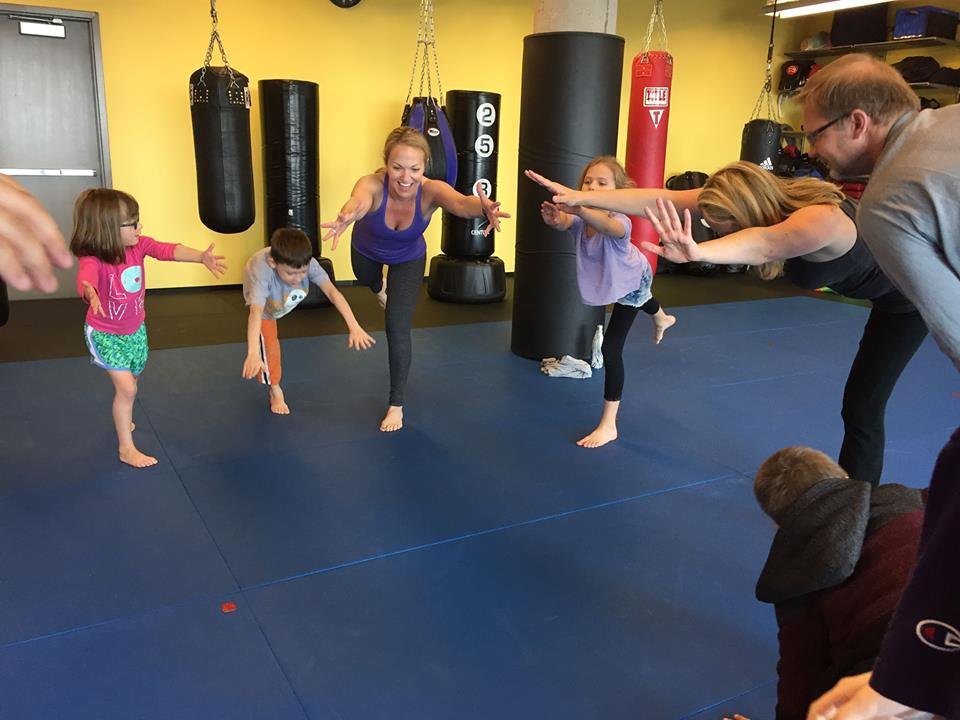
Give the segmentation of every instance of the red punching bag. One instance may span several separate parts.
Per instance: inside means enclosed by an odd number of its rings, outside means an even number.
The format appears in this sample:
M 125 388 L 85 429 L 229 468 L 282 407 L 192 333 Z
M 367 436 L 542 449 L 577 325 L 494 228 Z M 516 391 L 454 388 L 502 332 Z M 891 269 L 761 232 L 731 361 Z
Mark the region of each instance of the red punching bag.
M 626 150 L 626 172 L 640 188 L 663 188 L 667 136 L 673 68 L 673 57 L 665 50 L 648 50 L 655 26 L 659 27 L 663 36 L 663 47 L 666 47 L 666 33 L 662 10 L 662 0 L 657 0 L 648 28 L 644 50 L 634 58 L 631 73 L 631 87 Z M 658 256 L 643 249 L 641 243 L 644 239 L 656 245 L 658 237 L 649 221 L 641 217 L 632 217 L 632 241 L 642 252 L 656 273 Z

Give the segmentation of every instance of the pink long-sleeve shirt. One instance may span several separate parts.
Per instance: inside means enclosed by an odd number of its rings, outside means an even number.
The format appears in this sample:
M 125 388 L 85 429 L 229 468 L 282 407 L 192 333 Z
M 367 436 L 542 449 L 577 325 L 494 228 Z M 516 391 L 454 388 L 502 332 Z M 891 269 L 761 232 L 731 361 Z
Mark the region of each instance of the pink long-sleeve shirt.
M 124 335 L 133 334 L 144 321 L 145 273 L 143 260 L 146 255 L 164 261 L 174 260 L 174 254 L 177 244 L 159 242 L 147 236 L 140 236 L 137 244 L 126 248 L 124 260 L 116 264 L 107 263 L 94 256 L 79 257 L 76 286 L 80 296 L 84 295 L 84 280 L 97 290 L 105 315 L 95 314 L 91 309 L 87 309 L 86 324 L 98 331 Z

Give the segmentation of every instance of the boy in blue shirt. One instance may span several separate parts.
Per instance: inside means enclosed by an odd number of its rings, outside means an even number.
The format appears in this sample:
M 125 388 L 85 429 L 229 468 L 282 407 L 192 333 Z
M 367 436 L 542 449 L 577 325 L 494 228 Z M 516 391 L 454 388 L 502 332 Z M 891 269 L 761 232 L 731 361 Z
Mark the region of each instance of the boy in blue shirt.
M 291 311 L 306 297 L 310 282 L 317 285 L 343 317 L 348 329 L 348 347 L 360 350 L 370 348 L 376 341 L 360 327 L 348 303 L 312 254 L 311 242 L 302 230 L 281 227 L 271 235 L 270 246 L 255 253 L 247 262 L 243 276 L 243 294 L 249 309 L 247 328 L 248 353 L 243 365 L 242 375 L 247 380 L 259 375 L 261 383 L 268 385 L 271 411 L 277 414 L 290 414 L 280 385 L 282 370 L 277 325 L 277 320 Z

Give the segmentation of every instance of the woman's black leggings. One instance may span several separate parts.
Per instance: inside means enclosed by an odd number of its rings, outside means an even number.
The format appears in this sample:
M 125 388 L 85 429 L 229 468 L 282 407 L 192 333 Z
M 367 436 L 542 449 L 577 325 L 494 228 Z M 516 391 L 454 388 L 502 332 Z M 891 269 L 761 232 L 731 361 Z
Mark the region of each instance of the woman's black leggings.
M 639 310 L 650 315 L 656 314 L 660 309 L 660 304 L 652 297 L 642 307 L 636 307 L 614 304 L 612 313 L 605 332 L 602 347 L 605 374 L 604 383 L 604 400 L 611 401 L 620 401 L 624 382 L 624 366 L 622 354 L 626 338 L 637 315 Z
M 841 467 L 853 478 L 878 485 L 881 477 L 885 442 L 884 421 L 886 404 L 900 375 L 927 335 L 927 328 L 918 311 L 897 313 L 881 310 L 874 306 L 866 323 L 861 341 L 845 385 L 841 415 L 844 423 L 844 436 L 838 461 Z
M 388 266 L 388 298 L 385 310 L 385 322 L 390 372 L 390 385 L 389 406 L 402 406 L 404 393 L 412 358 L 411 329 L 413 314 L 424 276 L 425 256 L 402 263 Z M 381 290 L 383 281 L 383 263 L 372 260 L 352 249 L 351 256 L 353 270 L 359 282 L 377 293 Z

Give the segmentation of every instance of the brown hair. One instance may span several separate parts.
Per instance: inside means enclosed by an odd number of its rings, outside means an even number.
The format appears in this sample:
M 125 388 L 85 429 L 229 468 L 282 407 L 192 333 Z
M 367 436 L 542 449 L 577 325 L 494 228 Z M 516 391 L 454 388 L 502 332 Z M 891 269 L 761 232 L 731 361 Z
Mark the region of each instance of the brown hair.
M 757 472 L 754 485 L 754 494 L 763 511 L 779 524 L 797 500 L 812 487 L 825 480 L 848 478 L 847 473 L 834 461 L 822 452 L 808 447 L 792 446 L 777 451 L 763 462 Z
M 399 145 L 405 145 L 420 150 L 424 155 L 424 165 L 429 164 L 431 156 L 430 148 L 426 139 L 420 131 L 414 128 L 405 126 L 400 126 L 391 131 L 387 137 L 384 145 L 383 156 L 383 160 L 385 165 L 389 163 L 389 157 L 394 148 Z
M 125 250 L 121 238 L 121 223 L 139 219 L 139 204 L 132 196 L 124 192 L 108 188 L 92 188 L 82 192 L 75 201 L 73 216 L 73 228 L 70 243 L 70 249 L 77 257 L 94 256 L 105 262 L 113 264 L 123 262 L 125 255 Z
M 613 156 L 605 155 L 595 157 L 586 165 L 581 175 L 576 189 L 580 189 L 583 185 L 586 176 L 590 169 L 597 165 L 603 165 L 609 169 L 612 173 L 614 178 L 614 184 L 616 189 L 636 187 L 636 183 L 628 176 L 625 170 L 617 158 Z
M 845 55 L 811 76 L 799 93 L 798 98 L 801 103 L 811 102 L 821 115 L 829 119 L 846 116 L 856 109 L 862 109 L 874 122 L 881 123 L 891 122 L 904 113 L 919 110 L 920 104 L 919 98 L 896 69 L 866 54 L 856 53 Z
M 305 267 L 312 257 L 312 244 L 305 232 L 296 228 L 278 228 L 272 234 L 270 240 L 270 255 L 275 263 L 285 265 L 295 269 Z
M 708 224 L 732 224 L 739 228 L 766 227 L 782 222 L 799 208 L 820 204 L 838 206 L 845 196 L 833 183 L 814 178 L 782 179 L 748 161 L 737 161 L 722 168 L 708 179 L 701 191 L 698 200 L 699 209 Z M 757 273 L 764 279 L 774 279 L 783 273 L 783 261 L 769 261 L 757 267 Z

